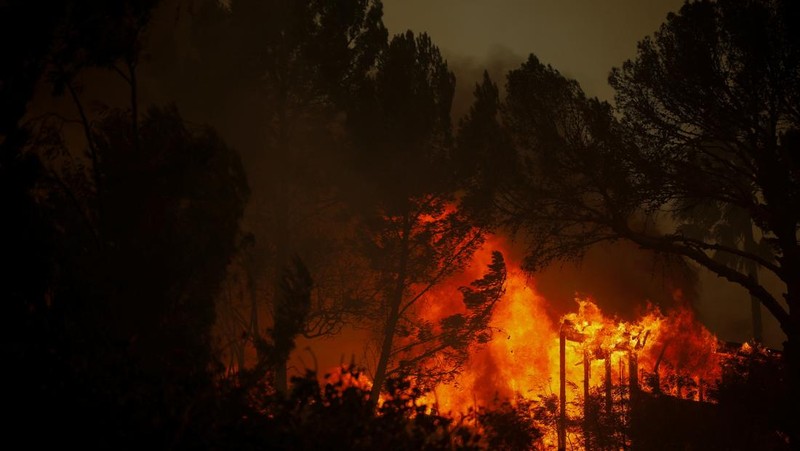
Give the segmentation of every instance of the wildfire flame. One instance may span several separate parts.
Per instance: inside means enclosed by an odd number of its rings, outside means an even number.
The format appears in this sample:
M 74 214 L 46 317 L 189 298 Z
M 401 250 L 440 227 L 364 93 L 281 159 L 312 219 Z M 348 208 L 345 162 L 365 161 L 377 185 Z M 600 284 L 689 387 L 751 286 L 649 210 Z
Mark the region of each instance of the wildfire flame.
M 475 253 L 466 269 L 430 289 L 414 308 L 417 320 L 436 327 L 446 318 L 466 312 L 459 289 L 484 276 L 492 259 L 492 251 L 500 251 L 504 256 L 506 274 L 503 295 L 494 307 L 490 322 L 491 336 L 473 343 L 468 347 L 466 360 L 452 377 L 437 384 L 410 382 L 423 390 L 433 389 L 416 402 L 435 408 L 437 412 L 454 416 L 493 407 L 505 401 L 540 406 L 548 413 L 539 422 L 543 435 L 541 441 L 545 448 L 554 447 L 564 433 L 565 422 L 573 425 L 569 434 L 571 442 L 584 443 L 579 421 L 589 421 L 588 398 L 606 412 L 627 412 L 635 391 L 689 401 L 709 402 L 708 393 L 715 388 L 722 376 L 726 349 L 719 349 L 722 343 L 697 320 L 691 307 L 679 290 L 673 293 L 675 307 L 664 313 L 648 302 L 635 320 L 624 320 L 606 313 L 589 297 L 576 297 L 573 311 L 560 317 L 553 313 L 553 307 L 536 289 L 535 279 L 523 271 L 510 246 L 501 236 L 491 236 Z M 327 373 L 324 382 L 340 390 L 353 386 L 369 393 L 373 382 L 361 371 L 354 376 L 350 368 L 341 366 Z M 400 335 L 397 339 L 399 346 L 418 337 Z M 435 358 L 428 361 L 429 366 L 443 363 Z M 382 394 L 377 405 L 386 401 L 388 394 Z
M 507 275 L 504 296 L 496 306 L 491 321 L 494 332 L 489 343 L 472 345 L 468 360 L 454 381 L 437 386 L 425 401 L 438 405 L 441 412 L 462 413 L 479 406 L 486 406 L 497 400 L 514 399 L 517 395 L 532 401 L 560 393 L 560 338 L 563 333 L 565 341 L 565 378 L 569 387 L 566 391 L 567 414 L 578 417 L 585 389 L 636 384 L 637 389 L 698 401 L 704 401 L 704 392 L 714 385 L 721 375 L 720 357 L 717 353 L 718 340 L 697 321 L 690 306 L 681 299 L 681 292 L 674 292 L 677 308 L 665 314 L 649 304 L 638 320 L 627 322 L 607 315 L 589 298 L 576 299 L 577 310 L 557 320 L 549 314 L 547 301 L 536 292 L 535 281 L 519 269 L 519 264 L 508 257 L 506 251 Z M 464 273 L 451 279 L 430 294 L 432 298 L 420 312 L 424 320 L 433 322 L 460 311 L 456 289 L 479 277 L 491 258 L 491 250 L 507 248 L 500 238 L 490 238 L 476 254 L 472 264 Z

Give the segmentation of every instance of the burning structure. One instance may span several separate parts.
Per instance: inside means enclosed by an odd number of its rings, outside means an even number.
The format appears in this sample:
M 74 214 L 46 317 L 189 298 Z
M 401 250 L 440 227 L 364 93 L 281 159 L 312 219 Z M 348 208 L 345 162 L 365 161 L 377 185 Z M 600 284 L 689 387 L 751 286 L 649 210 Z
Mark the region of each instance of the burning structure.
M 524 407 L 525 415 L 542 430 L 539 446 L 548 449 L 649 449 L 703 443 L 713 446 L 718 437 L 708 431 L 724 428 L 718 410 L 720 384 L 727 376 L 741 374 L 745 370 L 732 368 L 754 358 L 778 362 L 775 352 L 747 344 L 734 345 L 720 341 L 697 320 L 690 305 L 677 290 L 674 294 L 675 307 L 665 312 L 647 304 L 636 320 L 626 321 L 604 314 L 590 297 L 576 299 L 577 310 L 556 320 L 549 311 L 547 301 L 536 292 L 535 281 L 518 268 L 517 263 L 509 260 L 504 294 L 495 307 L 490 324 L 493 334 L 485 343 L 475 343 L 470 347 L 467 361 L 453 379 L 435 386 L 422 401 L 454 416 L 485 410 L 505 402 Z M 453 277 L 430 295 L 429 303 L 421 305 L 418 313 L 424 322 L 437 324 L 461 308 L 458 302 L 441 299 L 489 260 L 490 250 L 505 246 L 499 239 L 491 239 L 476 254 L 472 265 L 462 275 Z

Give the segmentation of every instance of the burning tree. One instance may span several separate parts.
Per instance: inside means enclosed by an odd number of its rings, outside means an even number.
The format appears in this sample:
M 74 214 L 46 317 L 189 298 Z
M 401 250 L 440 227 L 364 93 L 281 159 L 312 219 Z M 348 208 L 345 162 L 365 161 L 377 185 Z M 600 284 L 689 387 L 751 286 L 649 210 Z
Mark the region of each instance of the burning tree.
M 405 377 L 411 376 L 422 387 L 430 388 L 435 384 L 445 383 L 453 380 L 456 374 L 461 371 L 468 358 L 471 346 L 488 343 L 492 336 L 492 328 L 489 323 L 496 303 L 500 300 L 505 290 L 506 268 L 502 253 L 494 251 L 486 274 L 468 285 L 459 287 L 462 299 L 461 311 L 441 318 L 430 319 L 418 314 L 416 325 L 402 326 L 398 332 L 397 346 L 393 353 L 399 361 L 396 369 L 388 374 L 397 373 Z M 431 299 L 421 303 L 424 308 L 436 308 L 430 305 L 441 301 L 434 293 Z
M 380 338 L 372 398 L 376 401 L 387 377 L 396 374 L 420 373 L 424 363 L 434 357 L 443 357 L 448 363 L 439 367 L 439 376 L 452 371 L 467 345 L 485 333 L 492 305 L 500 297 L 505 270 L 502 257 L 498 254 L 493 257 L 488 275 L 462 291 L 465 309 L 462 314 L 456 314 L 435 323 L 420 320 L 417 314 L 433 287 L 464 266 L 483 238 L 481 229 L 473 225 L 465 213 L 456 208 L 455 189 L 458 185 L 452 177 L 449 150 L 452 144 L 450 111 L 455 79 L 428 35 L 408 33 L 394 37 L 385 53 L 380 56 L 377 72 L 348 118 L 354 138 L 357 168 L 364 178 L 365 186 L 356 202 L 366 205 L 371 212 L 363 224 L 365 249 L 371 261 L 376 289 L 375 302 Z

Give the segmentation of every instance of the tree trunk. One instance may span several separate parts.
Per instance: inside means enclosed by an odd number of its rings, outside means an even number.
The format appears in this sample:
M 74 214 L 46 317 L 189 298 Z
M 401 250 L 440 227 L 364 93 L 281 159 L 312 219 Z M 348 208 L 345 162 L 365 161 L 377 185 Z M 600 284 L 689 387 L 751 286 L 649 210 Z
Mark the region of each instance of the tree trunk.
M 784 296 L 787 305 L 788 315 L 788 320 L 780 325 L 787 337 L 784 343 L 784 357 L 787 373 L 789 405 L 793 410 L 800 406 L 800 355 L 800 247 L 797 240 L 797 221 L 789 221 L 781 228 L 776 233 L 783 255 L 778 259 L 784 272 L 781 278 L 786 283 L 786 292 Z M 800 421 L 791 418 L 788 422 L 788 431 L 791 449 L 800 449 Z
M 612 387 L 613 389 L 612 374 L 612 361 L 611 363 L 612 354 L 609 352 L 605 359 L 604 365 L 605 375 L 605 382 L 604 388 L 605 396 L 605 408 L 606 414 L 610 417 L 612 414 L 613 408 Z
M 275 233 L 275 256 L 273 280 L 273 317 L 275 324 L 273 324 L 273 331 L 277 329 L 277 322 L 288 319 L 285 315 L 289 307 L 283 304 L 288 301 L 282 295 L 282 287 L 284 272 L 287 267 L 289 251 L 288 196 L 285 182 L 282 178 L 279 182 L 278 192 L 276 198 Z M 288 392 L 287 363 L 289 356 L 288 348 L 290 341 L 295 337 L 284 337 L 279 334 L 273 334 L 273 338 L 276 354 L 273 363 L 273 381 L 275 389 L 280 393 Z
M 138 152 L 140 151 L 140 136 L 138 120 L 139 116 L 138 99 L 138 83 L 136 69 L 136 62 L 132 59 L 128 59 L 127 64 L 129 72 L 130 93 L 132 136 L 134 149 Z
M 280 169 L 276 177 L 274 215 L 275 220 L 273 239 L 275 254 L 273 282 L 273 331 L 278 323 L 289 309 L 284 305 L 286 301 L 281 294 L 284 272 L 287 267 L 290 250 L 289 203 L 289 183 L 287 175 L 294 169 L 294 160 L 289 143 L 288 86 L 283 86 L 279 91 L 277 102 L 277 133 L 276 140 L 278 156 L 277 164 Z M 284 394 L 288 391 L 287 362 L 289 358 L 289 342 L 295 337 L 283 337 L 273 333 L 273 342 L 276 354 L 273 358 L 272 366 L 274 387 L 277 391 Z
M 393 345 L 393 338 L 398 320 L 399 306 L 402 296 L 399 297 L 393 296 L 391 310 L 384 331 L 384 335 L 379 359 L 374 378 L 373 385 L 370 396 L 370 400 L 373 405 L 377 405 L 377 401 L 384 385 L 389 361 Z
M 583 354 L 583 368 L 584 372 L 583 376 L 584 405 L 583 408 L 583 426 L 585 449 L 590 449 L 590 442 L 589 438 L 590 434 L 590 394 L 589 390 L 591 373 L 591 364 L 588 352 L 584 349 Z
M 789 306 L 790 321 L 789 330 L 784 329 L 788 338 L 784 344 L 784 359 L 788 373 L 788 391 L 789 401 L 788 405 L 797 408 L 800 404 L 800 370 L 800 308 L 798 308 L 798 302 L 800 302 L 800 277 L 791 283 L 787 284 L 787 292 L 786 299 Z M 788 421 L 789 427 L 788 431 L 791 449 L 796 449 L 800 448 L 800 422 L 791 419 Z
M 566 361 L 565 352 L 566 338 L 563 324 L 559 336 L 559 354 L 560 358 L 559 373 L 560 384 L 559 393 L 559 412 L 557 437 L 558 439 L 558 450 L 562 451 L 566 450 Z
M 761 308 L 761 302 L 756 296 L 750 295 L 753 339 L 757 343 L 763 343 L 763 330 Z M 756 244 L 752 228 L 752 224 L 748 224 L 744 231 L 744 247 L 746 252 L 752 253 L 756 253 Z M 746 267 L 747 273 L 754 281 L 758 282 L 758 273 L 757 264 L 752 261 L 746 261 Z
M 409 253 L 409 236 L 411 232 L 411 222 L 408 207 L 404 215 L 404 222 L 401 247 L 401 252 L 397 275 L 396 284 L 389 300 L 390 304 L 390 310 L 384 330 L 383 340 L 380 355 L 373 382 L 373 386 L 371 391 L 370 400 L 373 406 L 377 406 L 378 398 L 383 388 L 385 381 L 389 362 L 393 346 L 393 339 L 399 319 L 400 308 L 404 294 L 407 275 L 407 269 Z

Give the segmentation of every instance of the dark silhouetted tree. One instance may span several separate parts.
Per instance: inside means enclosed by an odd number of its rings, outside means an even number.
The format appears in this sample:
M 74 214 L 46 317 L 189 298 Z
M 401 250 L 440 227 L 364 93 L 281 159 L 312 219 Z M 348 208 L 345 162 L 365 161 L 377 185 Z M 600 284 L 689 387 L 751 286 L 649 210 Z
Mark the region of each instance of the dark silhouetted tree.
M 67 337 L 71 343 L 83 343 L 70 352 L 76 374 L 91 387 L 98 410 L 105 403 L 117 403 L 124 408 L 111 408 L 120 417 L 110 420 L 108 436 L 117 438 L 135 432 L 142 443 L 184 442 L 189 424 L 188 415 L 212 397 L 215 359 L 211 333 L 215 318 L 215 300 L 233 252 L 248 189 L 238 155 L 224 144 L 210 128 L 188 128 L 174 108 L 150 108 L 139 124 L 140 139 L 133 140 L 129 112 L 112 112 L 100 121 L 93 133 L 103 188 L 100 203 L 87 199 L 87 205 L 104 205 L 96 214 L 95 237 L 74 219 L 56 220 L 64 236 L 60 239 L 57 282 L 54 288 L 53 303 L 67 309 L 69 321 L 75 323 Z
M 213 415 L 192 415 L 197 409 L 208 413 L 214 401 L 216 364 L 211 329 L 215 319 L 215 298 L 232 254 L 248 190 L 238 155 L 224 144 L 210 128 L 187 128 L 174 108 L 151 108 L 140 121 L 138 147 L 133 139 L 130 112 L 112 110 L 97 122 L 91 133 L 97 157 L 93 163 L 70 156 L 58 134 L 43 136 L 32 142 L 32 151 L 43 153 L 49 177 L 37 181 L 35 194 L 42 226 L 52 231 L 51 253 L 45 262 L 50 278 L 44 286 L 45 297 L 39 302 L 33 299 L 21 325 L 24 331 L 12 352 L 23 369 L 13 386 L 18 391 L 9 398 L 23 423 L 51 424 L 63 433 L 50 437 L 34 437 L 45 442 L 59 437 L 68 442 L 89 438 L 98 446 L 109 446 L 122 440 L 143 445 L 188 443 L 197 438 L 193 430 Z M 103 190 L 97 193 L 94 175 L 101 175 Z M 17 434 L 30 429 L 23 425 Z
M 522 234 L 530 248 L 525 263 L 528 269 L 534 270 L 557 259 L 579 257 L 591 244 L 618 238 L 614 228 L 620 223 L 624 226 L 647 200 L 648 192 L 626 163 L 634 156 L 634 148 L 622 139 L 621 128 L 613 116 L 609 104 L 585 97 L 577 82 L 564 77 L 556 70 L 541 63 L 533 54 L 521 67 L 508 74 L 506 99 L 502 107 L 502 122 L 515 149 L 518 168 L 515 180 L 497 193 L 495 203 L 502 222 Z
M 301 260 L 295 259 L 293 267 L 285 268 L 281 288 L 280 296 L 283 298 L 279 304 L 280 308 L 276 313 L 275 322 L 270 334 L 271 342 L 273 349 L 270 356 L 274 365 L 280 362 L 286 362 L 291 352 L 295 347 L 295 339 L 302 334 L 311 306 L 311 293 L 313 282 L 310 274 Z
M 513 183 L 517 175 L 516 156 L 508 135 L 500 120 L 501 101 L 497 85 L 490 79 L 488 72 L 484 72 L 482 81 L 475 86 L 473 103 L 467 114 L 459 123 L 454 159 L 456 172 L 465 194 L 461 204 L 470 214 L 475 222 L 493 223 L 493 199 L 503 187 Z
M 3 256 L 15 264 L 3 265 L 17 270 L 3 273 L 0 283 L 15 300 L 5 303 L 10 308 L 28 309 L 23 305 L 42 303 L 49 275 L 47 256 L 48 228 L 33 193 L 38 182 L 51 177 L 50 171 L 44 167 L 39 155 L 25 147 L 36 137 L 41 118 L 24 118 L 37 87 L 43 90 L 51 89 L 55 95 L 63 94 L 67 87 L 73 88 L 74 79 L 83 69 L 94 67 L 108 67 L 138 51 L 139 34 L 130 32 L 134 21 L 138 30 L 145 25 L 157 1 L 108 3 L 103 1 L 77 2 L 69 0 L 50 2 L 12 0 L 0 4 L 0 51 L 4 61 L 0 70 L 0 182 L 3 186 L 3 204 L 20 213 L 3 222 L 1 231 Z
M 57 302 L 58 285 L 64 269 L 59 263 L 63 259 L 64 217 L 75 213 L 79 218 L 80 230 L 71 230 L 79 234 L 94 229 L 92 212 L 81 211 L 81 200 L 68 190 L 50 160 L 61 146 L 57 134 L 49 125 L 56 123 L 60 127 L 69 121 L 53 113 L 42 117 L 26 117 L 35 93 L 53 92 L 57 96 L 71 88 L 77 93 L 75 79 L 87 68 L 106 68 L 137 51 L 139 36 L 130 34 L 132 23 L 140 29 L 147 23 L 155 1 L 132 2 L 12 1 L 0 3 L 0 52 L 3 56 L 0 72 L 0 199 L 6 213 L 0 227 L 0 245 L 4 270 L 0 274 L 3 296 L 3 352 L 21 370 L 5 373 L 3 385 L 9 408 L 17 413 L 8 430 L 30 439 L 48 441 L 42 434 L 26 435 L 35 423 L 52 425 L 52 438 L 60 435 L 66 440 L 81 434 L 80 422 L 86 402 L 80 395 L 83 383 L 75 374 L 76 366 L 69 351 L 81 347 L 83 343 L 68 340 L 78 321 L 72 309 L 81 309 L 80 302 Z M 92 247 L 97 245 L 96 234 L 92 232 Z
M 218 90 L 198 99 L 190 89 L 185 94 L 186 102 L 204 111 L 214 123 L 219 122 L 234 142 L 242 143 L 249 158 L 254 197 L 246 221 L 256 240 L 250 254 L 259 258 L 245 258 L 244 272 L 251 290 L 250 325 L 258 327 L 259 305 L 266 299 L 270 300 L 273 327 L 283 327 L 275 323 L 283 309 L 280 288 L 284 268 L 291 265 L 290 255 L 300 255 L 315 275 L 316 282 L 307 322 L 297 333 L 309 336 L 329 335 L 339 330 L 351 310 L 346 299 L 332 293 L 344 291 L 327 285 L 336 279 L 334 259 L 341 257 L 341 249 L 331 249 L 336 226 L 347 227 L 341 219 L 341 201 L 337 193 L 343 145 L 341 112 L 374 65 L 376 56 L 386 46 L 386 31 L 382 22 L 382 3 L 376 0 L 351 0 L 332 2 L 318 0 L 286 1 L 235 0 L 223 5 L 217 1 L 201 4 L 193 20 L 192 40 L 197 45 L 194 58 L 187 58 L 188 70 L 200 72 L 203 85 L 219 86 Z M 287 385 L 286 360 L 272 360 L 276 388 L 285 392 Z M 253 341 L 263 339 L 265 330 L 248 330 Z
M 690 208 L 710 204 L 722 211 L 736 211 L 745 217 L 740 225 L 727 221 L 740 239 L 726 240 L 718 236 L 696 237 L 678 232 L 655 243 L 670 252 L 682 254 L 748 290 L 778 321 L 787 338 L 784 348 L 791 378 L 800 378 L 800 285 L 796 276 L 800 270 L 800 244 L 797 237 L 800 226 L 800 184 L 797 151 L 800 116 L 795 106 L 800 92 L 800 41 L 796 29 L 800 14 L 795 3 L 777 0 L 765 2 L 700 2 L 685 5 L 678 14 L 672 14 L 655 36 L 640 43 L 638 57 L 613 72 L 610 81 L 617 91 L 617 101 L 629 129 L 633 131 L 644 157 L 658 162 L 642 173 L 650 182 L 659 184 L 663 199 Z M 783 301 L 775 298 L 757 278 L 757 270 L 773 274 L 784 283 Z M 790 430 L 793 445 L 800 439 L 797 429 Z M 798 401 L 798 389 L 790 387 L 793 400 Z M 724 215 L 714 226 L 725 227 Z

